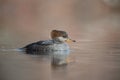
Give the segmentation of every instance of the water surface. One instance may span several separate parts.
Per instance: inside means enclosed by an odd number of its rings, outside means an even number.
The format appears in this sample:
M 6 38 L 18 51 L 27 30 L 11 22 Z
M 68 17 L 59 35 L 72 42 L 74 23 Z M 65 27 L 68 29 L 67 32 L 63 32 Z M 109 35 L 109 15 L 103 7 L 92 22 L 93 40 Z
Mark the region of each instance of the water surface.
M 1 49 L 0 54 L 0 67 L 1 65 L 0 72 L 0 79 L 3 80 L 119 80 L 120 78 L 119 73 L 120 75 L 120 43 L 110 42 L 93 42 L 89 41 L 89 42 L 84 41 L 82 42 L 78 42 L 74 44 L 71 44 L 72 49 L 69 54 L 69 58 L 71 59 L 71 62 L 66 65 L 59 66 L 55 66 L 51 64 L 51 57 L 47 55 L 34 55 L 26 54 L 20 51 L 10 50 L 6 49 L 6 50 Z M 7 45 L 3 45 L 4 47 Z M 8 44 L 7 47 L 9 46 L 10 47 Z M 62 59 L 64 59 L 63 57 Z

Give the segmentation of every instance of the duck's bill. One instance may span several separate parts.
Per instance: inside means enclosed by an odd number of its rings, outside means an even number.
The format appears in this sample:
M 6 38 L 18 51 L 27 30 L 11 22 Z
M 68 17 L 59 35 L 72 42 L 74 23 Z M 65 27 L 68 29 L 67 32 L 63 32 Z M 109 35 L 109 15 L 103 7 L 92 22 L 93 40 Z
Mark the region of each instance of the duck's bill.
M 71 39 L 67 39 L 66 42 L 76 42 L 76 41 Z

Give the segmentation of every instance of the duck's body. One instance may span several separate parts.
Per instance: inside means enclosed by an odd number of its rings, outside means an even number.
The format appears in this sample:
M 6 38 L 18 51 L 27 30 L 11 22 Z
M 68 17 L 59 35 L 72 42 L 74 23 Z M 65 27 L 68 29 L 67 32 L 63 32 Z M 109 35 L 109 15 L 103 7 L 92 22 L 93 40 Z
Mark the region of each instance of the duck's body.
M 64 42 L 70 40 L 72 41 L 73 40 L 69 39 L 67 33 L 64 31 L 53 30 L 51 33 L 52 40 L 48 40 L 40 41 L 33 43 L 30 44 L 24 47 L 25 51 L 27 52 L 31 52 L 36 51 L 34 52 L 39 51 L 37 52 L 44 51 L 52 51 L 65 50 L 69 50 L 69 47 L 67 43 Z
M 55 40 L 47 40 L 43 41 L 39 41 L 34 43 L 32 43 L 24 47 L 25 50 L 28 51 L 50 51 L 63 50 L 69 50 L 69 48 L 68 44 L 54 41 Z

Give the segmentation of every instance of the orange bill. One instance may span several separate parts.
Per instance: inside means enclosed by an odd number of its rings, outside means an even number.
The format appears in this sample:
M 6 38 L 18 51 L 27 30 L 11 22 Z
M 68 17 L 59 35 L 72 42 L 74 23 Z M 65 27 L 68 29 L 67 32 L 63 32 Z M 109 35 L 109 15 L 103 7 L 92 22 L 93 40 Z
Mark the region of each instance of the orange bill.
M 66 41 L 67 42 L 76 42 L 76 41 L 68 38 Z

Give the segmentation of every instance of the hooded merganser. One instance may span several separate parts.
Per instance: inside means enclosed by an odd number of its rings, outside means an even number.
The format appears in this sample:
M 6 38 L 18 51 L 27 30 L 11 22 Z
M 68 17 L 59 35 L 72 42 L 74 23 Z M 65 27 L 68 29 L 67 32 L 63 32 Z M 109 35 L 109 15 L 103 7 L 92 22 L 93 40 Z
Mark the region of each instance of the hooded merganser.
M 51 38 L 53 39 L 49 40 L 40 41 L 29 44 L 23 48 L 26 52 L 33 52 L 36 51 L 34 52 L 44 51 L 42 52 L 48 51 L 52 51 L 65 50 L 69 50 L 69 47 L 67 43 L 65 42 L 75 42 L 75 40 L 71 40 L 68 36 L 68 34 L 64 31 L 56 30 L 52 30 L 51 33 Z

